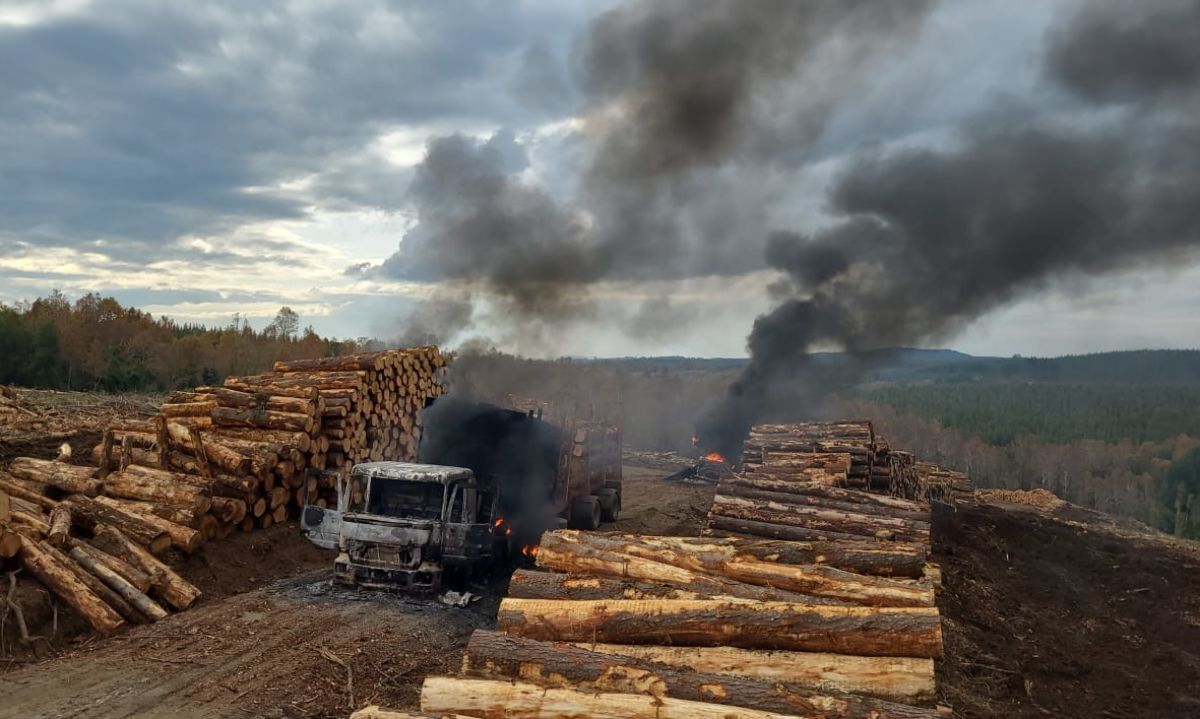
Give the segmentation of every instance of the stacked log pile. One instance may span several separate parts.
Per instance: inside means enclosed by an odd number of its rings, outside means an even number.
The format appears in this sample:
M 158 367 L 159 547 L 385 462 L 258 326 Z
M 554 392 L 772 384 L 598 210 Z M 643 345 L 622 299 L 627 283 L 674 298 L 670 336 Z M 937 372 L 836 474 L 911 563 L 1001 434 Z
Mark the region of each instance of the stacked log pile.
M 975 489 L 972 481 L 965 473 L 943 468 L 935 464 L 916 461 L 911 469 L 916 476 L 922 496 L 930 500 L 953 504 L 971 495 Z
M 935 718 L 933 659 L 942 655 L 941 630 L 931 582 L 923 577 L 928 545 L 918 542 L 800 542 L 738 537 L 712 538 L 611 535 L 561 530 L 544 534 L 537 556 L 539 571 L 517 570 L 499 610 L 497 631 L 475 631 L 468 644 L 461 677 L 428 677 L 421 693 L 421 711 L 478 717 L 493 716 L 753 717 L 776 716 Z
M 802 473 L 809 479 L 817 479 L 817 468 L 827 468 L 823 481 L 832 485 L 867 488 L 871 481 L 877 441 L 870 421 L 844 421 L 840 422 L 814 422 L 791 424 L 762 424 L 752 427 L 743 447 L 742 463 L 746 472 L 787 474 Z
M 95 468 L 24 457 L 14 459 L 0 478 L 7 508 L 0 526 L 0 560 L 16 556 L 47 588 L 81 613 L 99 632 L 114 632 L 124 621 L 152 621 L 165 616 L 146 601 L 162 600 L 173 609 L 185 609 L 199 594 L 155 558 L 171 548 L 187 552 L 238 529 L 266 528 L 295 516 L 305 503 L 334 504 L 335 479 L 330 472 L 305 479 L 307 469 L 338 470 L 363 461 L 414 459 L 421 432 L 420 413 L 427 401 L 444 393 L 439 373 L 447 360 L 434 346 L 333 358 L 277 362 L 272 373 L 250 377 L 229 377 L 222 386 L 174 393 L 151 420 L 125 421 L 112 425 L 92 452 Z M 152 584 L 136 581 L 95 552 L 110 553 L 153 579 Z M 118 576 L 142 594 L 134 595 Z

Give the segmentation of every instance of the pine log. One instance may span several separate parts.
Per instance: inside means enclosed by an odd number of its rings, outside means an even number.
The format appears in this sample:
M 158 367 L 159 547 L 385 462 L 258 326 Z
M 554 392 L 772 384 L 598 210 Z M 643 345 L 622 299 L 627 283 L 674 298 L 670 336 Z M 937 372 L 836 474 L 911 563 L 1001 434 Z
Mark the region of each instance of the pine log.
M 8 469 L 16 477 L 47 484 L 67 493 L 78 493 L 93 497 L 100 493 L 102 486 L 101 482 L 92 478 L 93 469 L 86 467 L 80 467 L 53 461 L 24 457 L 13 459 Z
M 49 517 L 49 525 L 47 536 L 48 543 L 58 548 L 62 548 L 67 541 L 72 524 L 72 518 L 69 505 L 61 504 L 51 510 Z
M 141 448 L 131 447 L 130 452 L 133 464 L 151 467 L 155 467 L 159 466 L 159 454 L 155 451 Z M 98 468 L 103 468 L 105 464 L 103 459 L 105 450 L 103 444 L 97 444 L 91 451 L 91 458 Z M 111 471 L 111 468 L 102 470 L 105 476 Z
M 780 649 L 874 656 L 900 656 L 938 658 L 942 653 L 941 627 L 937 608 L 852 607 L 768 602 L 755 603 L 721 600 L 621 600 L 557 601 L 505 598 L 500 605 L 497 626 L 499 630 L 533 639 L 617 643 L 671 644 L 681 646 L 733 646 L 755 649 Z
M 10 559 L 17 556 L 21 548 L 21 535 L 6 523 L 0 525 L 0 559 Z
M 74 547 L 70 553 L 70 557 L 97 577 L 145 616 L 153 623 L 167 617 L 168 613 L 159 605 L 103 563 L 80 547 Z
M 712 513 L 737 519 L 797 526 L 812 530 L 925 543 L 930 541 L 928 523 L 835 510 L 735 497 L 718 494 L 713 498 Z
M 908 520 L 930 525 L 932 514 L 928 506 L 915 508 L 902 506 L 889 502 L 879 502 L 875 499 L 895 499 L 881 495 L 875 495 L 863 491 L 820 486 L 810 487 L 804 492 L 773 491 L 745 482 L 722 480 L 717 489 L 718 494 L 776 503 L 787 506 L 810 507 Z M 897 500 L 906 504 L 907 500 Z
M 50 533 L 49 517 L 43 513 L 37 505 L 19 499 L 13 499 L 13 506 L 11 512 L 10 524 L 16 527 L 28 527 L 34 531 L 39 540 L 43 539 Z
M 69 560 L 49 545 L 22 538 L 20 557 L 23 567 L 35 577 L 55 595 L 64 601 L 86 620 L 95 631 L 102 634 L 111 634 L 125 627 L 125 622 L 119 614 L 79 580 L 68 564 Z
M 435 676 L 426 678 L 421 689 L 421 711 L 428 713 L 450 712 L 479 717 L 520 717 L 524 719 L 563 719 L 581 717 L 592 719 L 801 719 L 795 715 L 783 714 L 668 698 L 620 693 L 598 693 L 561 688 L 547 688 L 528 682 Z
M 71 495 L 65 502 L 69 504 L 74 521 L 84 528 L 94 531 L 96 525 L 105 524 L 119 529 L 136 542 L 148 548 L 150 552 L 157 554 L 161 553 L 171 546 L 171 538 L 166 532 L 139 516 L 97 500 L 81 495 Z
M 539 565 L 562 571 L 580 571 L 599 551 L 622 557 L 635 557 L 752 585 L 776 588 L 811 596 L 828 598 L 848 603 L 875 606 L 934 606 L 933 587 L 927 583 L 906 583 L 848 572 L 832 567 L 813 564 L 795 565 L 766 561 L 747 555 L 734 555 L 697 544 L 655 542 L 653 538 L 629 540 L 621 537 L 568 530 L 559 530 L 543 534 L 538 554 Z
M 123 471 L 110 474 L 105 484 L 105 492 L 110 496 L 127 499 L 159 503 L 180 507 L 201 513 L 207 511 L 211 504 L 211 493 L 207 491 L 190 485 L 169 480 L 157 479 L 135 470 L 136 465 L 132 465 Z
M 811 687 L 678 668 L 637 658 L 591 651 L 577 646 L 533 640 L 490 631 L 477 630 L 471 636 L 464 655 L 463 670 L 467 676 L 498 679 L 515 678 L 547 687 L 628 694 L 650 694 L 657 697 L 721 704 L 776 712 L 848 719 L 937 719 L 936 710 L 918 708 L 845 693 L 819 694 Z
M 765 601 L 806 602 L 809 598 L 796 593 L 778 589 L 733 583 L 721 585 L 687 588 L 667 583 L 560 573 L 519 569 L 511 576 L 507 596 L 529 599 L 694 599 L 731 598 Z
M 245 474 L 251 471 L 251 462 L 250 458 L 226 446 L 209 433 L 203 435 L 201 450 L 197 451 L 194 444 L 193 433 L 194 428 L 175 422 L 169 422 L 167 428 L 171 443 L 194 455 L 202 468 L 208 462 L 234 474 Z
M 151 577 L 152 585 L 157 595 L 177 610 L 182 611 L 188 608 L 201 596 L 201 592 L 159 560 L 115 528 L 102 525 L 96 529 L 97 539 L 119 557 L 139 568 Z
M 793 541 L 845 541 L 858 543 L 864 540 L 865 536 L 790 525 L 741 519 L 723 516 L 713 510 L 708 515 L 706 528 L 701 534 L 706 537 L 742 537 L 763 538 Z
M 24 480 L 13 477 L 0 472 L 0 489 L 12 498 L 19 498 L 33 503 L 49 511 L 58 504 L 57 500 L 52 499 L 44 493 L 49 490 L 49 485 L 39 482 Z
M 240 523 L 245 517 L 247 513 L 247 509 L 246 502 L 239 499 L 234 499 L 223 497 L 214 497 L 210 511 L 219 519 L 223 522 L 230 523 Z
M 823 564 L 859 574 L 915 578 L 923 577 L 928 553 L 927 546 L 917 543 L 881 542 L 873 540 L 849 542 L 805 542 L 762 539 L 654 536 L 621 534 L 613 537 L 654 547 L 664 547 L 715 554 L 725 558 L 746 557 L 785 564 Z
M 115 500 L 111 498 L 99 497 L 96 501 L 119 509 L 125 513 L 166 534 L 169 539 L 169 545 L 189 554 L 193 552 L 203 544 L 205 539 L 202 533 L 192 527 L 175 522 L 165 517 L 160 513 L 153 510 L 145 510 L 139 506 L 147 503 L 133 502 L 126 500 Z M 194 516 L 191 510 L 179 510 L 188 513 Z M 124 501 L 123 505 L 117 503 Z M 157 507 L 162 505 L 150 505 Z
M 221 406 L 246 409 L 261 408 L 266 410 L 304 414 L 314 414 L 317 408 L 318 392 L 315 388 L 311 390 L 310 398 L 279 396 L 271 395 L 267 393 L 250 393 L 223 387 L 207 388 L 209 392 Z
M 172 419 L 182 417 L 206 417 L 210 415 L 212 411 L 219 406 L 216 400 L 203 401 L 180 403 L 165 403 L 159 406 L 159 412 L 165 417 Z
M 198 515 L 191 510 L 161 504 L 109 497 L 102 495 L 94 499 L 98 502 L 138 515 L 152 515 L 186 527 L 194 528 L 198 520 Z
M 743 649 L 732 647 L 680 647 L 582 642 L 574 645 L 595 652 L 620 655 L 703 673 L 741 677 L 808 687 L 821 691 L 857 694 L 904 703 L 930 702 L 936 698 L 934 660 L 926 658 L 894 657 L 866 657 L 823 653 Z
M 247 429 L 214 427 L 210 434 L 222 440 L 227 438 L 279 444 L 290 447 L 294 447 L 302 452 L 309 452 L 312 446 L 312 437 L 306 432 L 293 432 L 263 429 Z
M 123 619 L 132 624 L 144 624 L 148 622 L 147 618 L 137 610 L 116 592 L 105 584 L 96 576 L 74 561 L 67 558 L 65 564 L 86 587 L 106 604 L 115 610 Z
M 328 372 L 383 369 L 384 352 L 372 352 L 363 354 L 320 358 L 283 361 L 275 361 L 271 371 L 278 373 L 307 372 L 320 371 Z
M 314 420 L 312 415 L 264 410 L 251 410 L 222 407 L 218 407 L 212 411 L 213 423 L 220 426 L 256 428 L 300 432 L 312 432 Z
M 104 551 L 84 541 L 73 539 L 69 542 L 69 549 L 73 550 L 77 548 L 93 557 L 93 559 L 105 565 L 143 593 L 148 591 L 152 585 L 151 578 L 139 569 L 120 558 Z

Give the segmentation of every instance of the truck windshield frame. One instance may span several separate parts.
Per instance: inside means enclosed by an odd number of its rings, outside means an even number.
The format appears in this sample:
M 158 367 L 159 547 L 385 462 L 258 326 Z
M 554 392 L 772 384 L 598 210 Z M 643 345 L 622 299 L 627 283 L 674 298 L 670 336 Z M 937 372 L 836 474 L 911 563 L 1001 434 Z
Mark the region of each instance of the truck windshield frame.
M 410 519 L 426 521 L 441 521 L 445 514 L 447 486 L 439 482 L 427 482 L 381 477 L 370 477 L 367 482 L 364 506 L 364 513 L 371 515 L 402 519 Z

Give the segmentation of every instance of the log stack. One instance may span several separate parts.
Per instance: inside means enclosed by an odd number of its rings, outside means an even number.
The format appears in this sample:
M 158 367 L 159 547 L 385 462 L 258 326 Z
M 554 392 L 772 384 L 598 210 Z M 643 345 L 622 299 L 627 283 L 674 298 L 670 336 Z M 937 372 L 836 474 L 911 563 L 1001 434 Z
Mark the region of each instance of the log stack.
M 468 643 L 461 677 L 428 677 L 421 692 L 421 710 L 432 715 L 493 716 L 754 717 L 783 716 L 936 718 L 933 659 L 942 655 L 941 631 L 932 582 L 923 577 L 928 545 L 920 542 L 840 541 L 801 542 L 739 537 L 709 538 L 604 534 L 561 530 L 544 534 L 537 556 L 539 571 L 517 570 L 499 610 L 497 631 L 476 630 Z
M 743 446 L 742 464 L 746 472 L 804 475 L 804 481 L 820 481 L 835 486 L 845 486 L 866 489 L 871 485 L 876 451 L 876 440 L 872 424 L 868 421 L 842 421 L 838 422 L 812 422 L 789 424 L 762 424 L 753 426 Z

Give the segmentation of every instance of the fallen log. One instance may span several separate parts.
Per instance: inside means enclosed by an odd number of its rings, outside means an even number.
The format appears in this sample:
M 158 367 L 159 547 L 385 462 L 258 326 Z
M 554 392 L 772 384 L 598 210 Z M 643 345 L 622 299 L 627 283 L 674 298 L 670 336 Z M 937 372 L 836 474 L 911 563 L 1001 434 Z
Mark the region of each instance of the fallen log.
M 192 585 L 116 528 L 101 525 L 96 528 L 96 540 L 103 548 L 137 567 L 151 577 L 152 586 L 157 595 L 179 611 L 187 609 L 201 596 L 201 591 Z
M 87 467 L 80 467 L 59 462 L 19 456 L 10 463 L 9 472 L 19 478 L 42 483 L 52 486 L 68 494 L 82 494 L 93 497 L 100 493 L 103 484 L 92 477 L 94 470 Z
M 137 610 L 117 593 L 105 584 L 98 578 L 77 563 L 68 559 L 65 563 L 71 569 L 74 574 L 88 589 L 116 611 L 123 619 L 132 624 L 144 624 L 148 622 L 147 618 Z
M 10 475 L 0 472 L 0 489 L 12 498 L 20 498 L 35 504 L 47 510 L 53 509 L 59 502 L 45 495 L 50 486 L 40 482 L 19 479 Z
M 567 530 L 544 533 L 538 551 L 538 564 L 559 571 L 583 573 L 593 567 L 597 556 L 617 557 L 608 561 L 607 576 L 612 576 L 614 562 L 624 564 L 634 557 L 755 586 L 771 587 L 814 597 L 821 597 L 847 603 L 876 606 L 934 606 L 933 586 L 905 583 L 848 572 L 831 567 L 818 565 L 793 565 L 764 561 L 748 556 L 725 556 L 717 552 L 703 551 L 695 545 L 655 546 L 652 539 L 643 542 L 623 540 L 619 537 Z
M 98 500 L 81 495 L 71 495 L 65 502 L 69 504 L 74 521 L 85 529 L 94 531 L 96 525 L 105 524 L 119 529 L 135 541 L 148 548 L 150 552 L 157 554 L 164 552 L 171 544 L 171 538 L 166 532 L 141 517 Z
M 199 548 L 204 543 L 205 538 L 201 532 L 196 529 L 172 521 L 155 512 L 141 509 L 136 505 L 145 503 L 128 502 L 124 505 L 117 504 L 123 500 L 115 500 L 111 498 L 98 497 L 97 501 L 119 509 L 129 515 L 165 533 L 169 539 L 169 544 L 184 552 L 189 554 Z
M 160 606 L 114 571 L 105 564 L 99 561 L 90 553 L 77 546 L 71 550 L 70 557 L 83 567 L 92 573 L 145 616 L 153 623 L 167 617 L 168 613 Z
M 931 510 L 924 508 L 914 509 L 906 507 L 898 507 L 871 501 L 856 501 L 852 499 L 842 499 L 809 492 L 801 493 L 774 491 L 734 481 L 722 481 L 718 486 L 717 493 L 723 496 L 742 498 L 792 507 L 807 508 L 814 508 L 914 521 L 928 525 L 932 518 Z M 846 490 L 833 487 L 820 487 L 823 489 L 867 496 L 885 498 L 881 495 L 875 495 L 855 490 Z
M 112 634 L 126 626 L 124 619 L 81 581 L 69 566 L 70 560 L 49 545 L 22 537 L 22 548 L 20 554 L 22 566 L 56 596 L 61 599 L 85 619 L 94 630 L 102 634 Z
M 587 717 L 591 719 L 801 719 L 796 716 L 727 706 L 651 696 L 608 692 L 598 693 L 562 688 L 547 688 L 529 682 L 447 677 L 426 677 L 421 690 L 421 711 L 429 713 L 448 712 L 480 717 L 521 717 L 525 719 L 562 719 L 570 717 Z
M 577 646 L 533 640 L 490 631 L 477 630 L 471 636 L 466 648 L 463 664 L 464 675 L 483 678 L 518 678 L 547 687 L 628 694 L 649 694 L 660 697 L 825 717 L 831 719 L 936 719 L 936 710 L 919 708 L 850 694 L 820 694 L 809 687 L 779 682 L 769 682 L 732 675 L 707 673 L 690 668 L 682 669 L 633 657 L 596 652 Z
M 868 657 L 824 653 L 742 649 L 733 647 L 673 647 L 667 646 L 603 644 L 582 642 L 575 645 L 591 651 L 625 656 L 702 673 L 735 676 L 807 687 L 822 691 L 857 694 L 904 703 L 928 702 L 936 699 L 935 666 L 933 659 L 902 657 Z
M 92 556 L 94 560 L 104 564 L 110 569 L 115 572 L 140 591 L 147 592 L 152 585 L 150 577 L 139 569 L 119 558 L 81 540 L 72 539 L 69 544 L 69 549 L 73 550 L 77 548 Z
M 940 657 L 942 653 L 941 626 L 936 607 L 905 608 L 828 606 L 771 602 L 751 603 L 723 600 L 622 600 L 556 601 L 506 598 L 500 604 L 497 629 L 528 638 L 554 641 L 593 641 L 605 643 L 673 644 L 680 646 L 734 646 L 751 649 L 781 649 L 872 656 Z
M 212 411 L 219 406 L 216 400 L 203 401 L 176 403 L 165 403 L 159 406 L 159 411 L 165 418 L 172 419 L 183 417 L 206 417 L 210 415 Z

